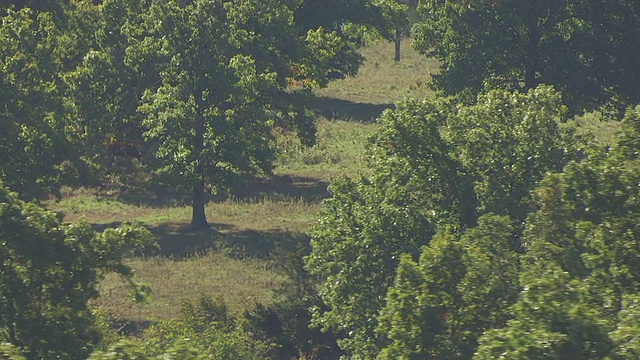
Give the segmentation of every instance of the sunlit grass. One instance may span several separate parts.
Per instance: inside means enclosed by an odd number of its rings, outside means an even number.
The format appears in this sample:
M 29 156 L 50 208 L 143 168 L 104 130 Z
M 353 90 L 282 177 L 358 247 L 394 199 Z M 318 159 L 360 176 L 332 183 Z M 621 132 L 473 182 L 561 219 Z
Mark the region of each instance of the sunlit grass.
M 211 202 L 206 206 L 205 211 L 210 222 L 241 230 L 249 229 L 260 230 L 275 229 L 293 231 L 305 231 L 320 207 L 319 202 L 308 202 L 303 199 L 287 198 L 256 198 L 250 199 L 238 199 L 232 198 L 219 202 Z M 91 195 L 79 195 L 48 203 L 48 207 L 55 211 L 62 211 L 65 215 L 64 222 L 72 222 L 83 221 L 94 224 L 115 224 L 123 222 L 137 222 L 151 227 L 168 223 L 173 224 L 189 224 L 192 209 L 188 206 L 158 208 L 128 204 L 117 200 Z
M 127 265 L 131 266 L 135 271 L 136 282 L 148 285 L 152 290 L 150 301 L 147 305 L 137 304 L 133 301 L 128 288 L 117 275 L 108 274 L 100 285 L 101 297 L 94 303 L 118 318 L 133 321 L 176 318 L 179 314 L 179 310 L 183 302 L 193 300 L 204 294 L 214 298 L 221 297 L 233 313 L 240 313 L 246 309 L 251 309 L 257 304 L 271 304 L 274 300 L 274 290 L 280 287 L 286 280 L 285 276 L 272 268 L 268 262 L 249 258 L 241 259 L 233 259 L 221 252 L 209 252 L 176 261 L 166 257 L 135 258 L 127 261 Z
M 276 173 L 281 174 L 293 174 L 325 180 L 344 175 L 353 176 L 367 172 L 365 149 L 368 138 L 378 126 L 376 123 L 367 123 L 352 121 L 336 120 L 330 121 L 322 117 L 317 123 L 318 133 L 318 143 L 312 147 L 306 147 L 300 144 L 299 140 L 293 136 L 281 136 L 278 143 L 280 154 L 276 166 Z
M 366 59 L 364 65 L 356 76 L 333 82 L 325 89 L 319 90 L 317 95 L 364 103 L 379 104 L 388 104 L 409 97 L 420 99 L 433 98 L 433 93 L 428 86 L 431 80 L 431 75 L 438 72 L 439 63 L 420 54 L 411 47 L 411 39 L 406 39 L 402 42 L 401 53 L 401 60 L 397 62 L 393 61 L 394 51 L 394 44 L 390 42 L 380 41 L 372 45 L 363 48 L 362 53 Z

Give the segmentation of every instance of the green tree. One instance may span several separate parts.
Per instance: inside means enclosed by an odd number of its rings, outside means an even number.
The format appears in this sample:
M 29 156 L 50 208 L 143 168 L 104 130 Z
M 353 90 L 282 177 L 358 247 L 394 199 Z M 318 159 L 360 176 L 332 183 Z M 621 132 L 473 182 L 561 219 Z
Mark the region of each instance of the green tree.
M 134 51 L 142 48 L 133 48 L 137 37 L 144 32 L 141 17 L 148 5 L 143 1 L 132 1 L 110 0 L 98 6 L 88 1 L 80 1 L 69 7 L 68 16 L 71 29 L 67 32 L 67 36 L 74 35 L 83 42 L 77 51 L 79 60 L 63 77 L 69 92 L 71 119 L 79 141 L 82 145 L 82 150 L 85 161 L 98 171 L 97 176 L 102 177 L 119 170 L 112 165 L 114 155 L 126 155 L 143 160 L 141 156 L 146 153 L 142 136 L 143 128 L 142 121 L 143 115 L 137 111 L 144 91 L 160 80 L 159 72 L 162 61 L 156 54 L 153 47 L 146 48 L 146 52 L 141 54 Z
M 601 326 L 600 319 L 602 315 L 597 307 L 591 307 L 583 300 L 588 291 L 576 278 L 572 280 L 569 274 L 554 266 L 540 266 L 525 273 L 522 282 L 524 287 L 519 300 L 512 310 L 516 319 L 509 320 L 507 327 L 489 330 L 482 338 L 475 359 L 565 359 L 569 358 L 590 359 L 604 359 L 612 349 L 612 343 L 605 328 Z
M 434 233 L 444 231 L 458 236 L 477 225 L 478 217 L 488 213 L 507 216 L 517 225 L 525 220 L 528 193 L 547 172 L 559 171 L 573 155 L 573 137 L 557 128 L 563 109 L 559 96 L 548 87 L 540 87 L 526 94 L 495 91 L 479 97 L 476 105 L 464 106 L 447 101 L 420 102 L 408 101 L 398 104 L 395 110 L 385 112 L 379 120 L 381 127 L 372 137 L 369 155 L 373 175 L 370 179 L 334 181 L 330 187 L 331 196 L 312 231 L 312 251 L 306 262 L 307 269 L 322 280 L 319 294 L 327 309 L 317 308 L 312 316 L 314 324 L 346 335 L 339 345 L 351 355 L 369 358 L 377 355 L 382 339 L 375 331 L 388 288 L 393 282 L 401 254 L 409 254 L 417 261 L 421 246 L 429 243 Z
M 438 233 L 423 250 L 418 264 L 413 263 L 409 256 L 403 258 L 398 269 L 394 285 L 389 288 L 386 306 L 380 311 L 380 322 L 377 331 L 388 340 L 378 357 L 384 359 L 469 359 L 475 351 L 478 339 L 487 329 L 504 324 L 509 317 L 508 309 L 515 302 L 519 289 L 518 283 L 519 263 L 513 240 L 513 231 L 509 218 L 489 214 L 481 217 L 477 227 L 469 230 L 460 238 L 447 234 Z
M 637 359 L 640 355 L 640 341 L 637 336 L 640 330 L 640 315 L 638 307 L 638 294 L 624 297 L 621 310 L 619 314 L 619 321 L 615 330 L 610 333 L 611 337 L 615 345 L 615 354 L 622 359 Z
M 27 7 L 18 11 L 10 10 L 0 10 L 1 21 L 0 32 L 0 104 L 0 166 L 0 176 L 8 187 L 19 192 L 25 199 L 45 195 L 57 189 L 64 174 L 64 163 L 73 152 L 65 121 L 64 93 L 59 75 L 61 67 L 60 40 L 61 30 L 54 21 L 51 14 L 46 12 L 34 12 Z
M 414 30 L 414 40 L 418 49 L 428 56 L 438 58 L 442 63 L 441 72 L 433 78 L 435 87 L 447 94 L 476 94 L 487 85 L 526 91 L 542 83 L 552 85 L 562 92 L 564 103 L 571 108 L 572 113 L 595 108 L 610 102 L 611 98 L 625 106 L 639 101 L 637 89 L 639 71 L 629 62 L 638 56 L 639 45 L 630 38 L 638 35 L 638 4 L 631 2 L 602 0 L 582 1 L 565 0 L 561 1 L 478 0 L 460 1 L 429 0 L 421 2 L 419 9 L 424 19 Z
M 638 262 L 640 239 L 638 225 L 638 184 L 640 180 L 638 169 L 638 141 L 640 133 L 640 108 L 628 110 L 618 142 L 609 149 L 591 149 L 586 159 L 568 164 L 564 172 L 548 176 L 535 191 L 535 202 L 537 209 L 528 217 L 524 237 L 523 271 L 520 282 L 523 290 L 512 310 L 512 319 L 505 328 L 491 330 L 483 336 L 478 352 L 478 358 L 557 358 L 577 357 L 586 359 L 617 358 L 633 358 L 638 341 L 628 333 L 638 330 L 631 318 L 635 313 L 635 303 L 640 285 Z
M 62 225 L 60 215 L 44 210 L 36 205 L 22 202 L 15 193 L 10 192 L 4 187 L 0 187 L 0 331 L 2 341 L 7 341 L 24 350 L 28 359 L 53 358 L 81 358 L 87 356 L 100 337 L 93 323 L 93 316 L 86 302 L 98 295 L 97 285 L 104 271 L 116 271 L 131 283 L 132 271 L 122 263 L 122 256 L 126 251 L 150 245 L 152 241 L 151 235 L 145 228 L 126 225 L 116 229 L 109 229 L 101 233 L 95 233 L 88 224 Z M 144 287 L 136 287 L 137 294 L 143 295 Z
M 225 187 L 236 173 L 270 172 L 273 158 L 271 129 L 275 125 L 297 130 L 303 140 L 310 142 L 315 140 L 311 119 L 305 112 L 305 90 L 291 92 L 285 91 L 291 64 L 291 54 L 287 50 L 300 44 L 293 30 L 293 16 L 286 3 L 278 0 L 268 1 L 241 0 L 230 2 L 215 0 L 198 0 L 183 5 L 180 1 L 155 1 L 144 15 L 147 34 L 131 51 L 144 55 L 149 46 L 163 60 L 159 86 L 146 91 L 139 110 L 145 114 L 144 126 L 148 129 L 143 136 L 157 143 L 155 168 L 167 175 L 171 184 L 190 188 L 193 195 L 192 226 L 196 228 L 206 226 L 207 222 L 204 209 L 207 186 L 212 186 L 215 190 Z

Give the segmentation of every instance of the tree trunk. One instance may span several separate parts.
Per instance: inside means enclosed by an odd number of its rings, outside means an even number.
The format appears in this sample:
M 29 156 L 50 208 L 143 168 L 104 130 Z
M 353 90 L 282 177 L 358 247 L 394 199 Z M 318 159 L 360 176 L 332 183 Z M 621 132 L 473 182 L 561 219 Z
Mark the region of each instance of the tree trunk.
M 401 52 L 401 42 L 403 34 L 402 33 L 402 29 L 400 28 L 396 28 L 395 38 L 394 43 L 395 41 L 395 53 L 394 60 L 396 61 L 400 61 L 401 55 L 400 50 Z
M 199 229 L 206 228 L 208 225 L 206 218 L 205 211 L 204 184 L 204 180 L 201 178 L 194 186 L 193 190 L 192 213 L 191 227 L 195 229 Z
M 537 86 L 538 84 L 538 78 L 536 72 L 537 68 L 536 64 L 539 57 L 540 35 L 540 29 L 537 21 L 538 17 L 538 6 L 537 1 L 529 1 L 529 11 L 531 15 L 529 20 L 527 39 L 528 43 L 527 50 L 528 54 L 525 66 L 524 83 L 524 90 L 525 92 Z
M 204 146 L 204 139 L 205 125 L 201 107 L 202 99 L 202 92 L 198 90 L 194 91 L 195 113 L 196 113 L 195 124 L 194 151 L 196 164 L 195 165 L 195 171 L 198 178 L 193 187 L 192 214 L 191 227 L 195 229 L 199 229 L 207 227 L 208 224 L 206 219 L 205 210 L 204 178 L 202 162 L 202 154 Z

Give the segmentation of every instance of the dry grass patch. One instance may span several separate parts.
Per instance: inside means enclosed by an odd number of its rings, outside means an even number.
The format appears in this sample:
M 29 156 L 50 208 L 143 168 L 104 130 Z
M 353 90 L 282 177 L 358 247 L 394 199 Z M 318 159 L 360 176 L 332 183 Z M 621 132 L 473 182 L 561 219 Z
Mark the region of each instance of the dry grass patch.
M 439 71 L 439 62 L 421 55 L 411 47 L 411 39 L 407 39 L 402 42 L 401 55 L 401 60 L 397 62 L 393 61 L 394 51 L 394 43 L 382 41 L 363 48 L 361 52 L 366 59 L 358 75 L 330 83 L 328 87 L 318 91 L 318 96 L 348 100 L 355 103 L 380 104 L 390 104 L 396 101 L 409 97 L 421 99 L 433 97 L 433 93 L 429 87 L 431 76 Z
M 367 173 L 368 169 L 366 160 L 365 149 L 369 137 L 378 127 L 378 123 L 340 120 L 331 121 L 321 117 L 317 123 L 317 143 L 312 147 L 306 147 L 300 144 L 299 140 L 293 136 L 281 136 L 278 140 L 279 156 L 276 165 L 276 174 L 289 174 L 326 181 L 338 176 L 354 176 Z
M 133 302 L 127 289 L 118 276 L 110 274 L 100 284 L 101 297 L 94 304 L 118 318 L 131 321 L 138 321 L 175 318 L 179 315 L 180 307 L 184 301 L 192 301 L 203 294 L 223 298 L 231 311 L 237 313 L 253 308 L 257 304 L 271 304 L 274 300 L 274 289 L 278 288 L 286 281 L 286 277 L 271 267 L 268 262 L 255 259 L 234 259 L 222 253 L 213 251 L 180 260 L 175 260 L 165 257 L 137 258 L 125 262 L 134 269 L 136 281 L 147 285 L 152 289 L 151 302 L 142 306 Z

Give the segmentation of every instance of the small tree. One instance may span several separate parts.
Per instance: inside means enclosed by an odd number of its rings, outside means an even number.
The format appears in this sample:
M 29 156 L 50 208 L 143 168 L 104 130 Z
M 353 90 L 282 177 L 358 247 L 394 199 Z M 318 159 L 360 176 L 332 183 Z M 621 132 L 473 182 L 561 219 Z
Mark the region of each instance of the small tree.
M 97 288 L 101 275 L 105 271 L 115 271 L 131 281 L 132 271 L 122 263 L 122 255 L 127 250 L 149 245 L 152 239 L 148 230 L 135 226 L 125 226 L 115 229 L 109 229 L 99 234 L 95 233 L 88 224 L 62 225 L 61 216 L 29 203 L 24 203 L 0 184 L 0 328 L 7 337 L 0 340 L 9 342 L 23 350 L 29 359 L 54 358 L 82 358 L 87 356 L 100 338 L 87 302 L 98 295 Z

